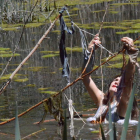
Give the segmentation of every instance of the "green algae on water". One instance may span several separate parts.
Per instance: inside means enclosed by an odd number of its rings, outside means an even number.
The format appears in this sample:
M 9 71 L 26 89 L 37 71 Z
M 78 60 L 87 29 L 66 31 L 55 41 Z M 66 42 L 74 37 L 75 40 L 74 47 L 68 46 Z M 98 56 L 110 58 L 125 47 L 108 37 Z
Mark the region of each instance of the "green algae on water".
M 140 44 L 140 40 L 137 40 L 133 43 L 136 44 Z
M 12 57 L 14 55 L 12 54 L 0 54 L 0 57 Z M 16 54 L 15 52 L 14 57 L 19 56 L 21 55 L 17 53 Z
M 103 28 L 108 28 L 117 29 L 126 30 L 127 28 L 126 27 L 116 26 L 103 26 Z
M 13 77 L 13 81 L 18 82 L 24 82 L 28 81 L 27 75 L 23 74 L 15 74 L 14 79 Z M 1 77 L 2 82 L 3 81 L 8 80 L 10 78 L 11 74 L 7 74 Z
M 30 84 L 26 85 L 26 87 L 36 87 L 36 85 L 34 84 Z
M 74 68 L 70 67 L 70 70 L 74 72 L 75 71 L 80 71 L 81 70 L 81 66 L 80 68 Z
M 123 64 L 123 62 L 120 63 L 112 64 L 109 66 L 106 67 L 110 68 L 122 68 Z
M 91 131 L 91 133 L 99 133 L 101 131 L 98 130 L 94 130 L 96 131 Z
M 29 28 L 34 27 L 38 27 L 45 24 L 46 23 L 30 23 L 26 24 L 26 27 Z
M 52 89 L 52 87 L 47 87 L 49 88 L 38 88 L 39 91 L 44 91 L 45 90 Z
M 120 12 L 118 11 L 109 11 L 109 13 L 114 14 L 118 14 Z
M 18 82 L 24 82 L 28 81 L 28 78 L 24 78 L 22 79 L 16 79 L 13 81 Z
M 6 48 L 0 47 L 0 57 L 4 57 L 4 58 L 8 57 L 12 57 L 12 56 L 14 57 L 19 56 L 21 55 L 17 53 L 15 53 L 14 56 L 13 55 L 12 50 L 11 52 L 10 48 Z
M 78 11 L 80 9 L 76 7 L 75 7 L 71 10 L 74 11 Z
M 40 51 L 40 53 L 51 54 L 59 54 L 59 51 Z
M 29 72 L 30 71 L 37 72 L 42 70 L 43 69 L 48 68 L 46 67 L 41 67 L 37 66 L 39 67 L 28 67 Z
M 72 51 L 73 52 L 82 52 L 82 48 L 80 47 L 75 46 L 75 47 L 70 48 L 72 47 L 66 47 L 66 50 L 68 53 Z
M 131 28 L 136 29 L 140 29 L 140 23 L 135 23 L 137 24 L 133 24 L 131 27 Z
M 138 30 L 129 30 L 122 32 L 116 32 L 116 34 L 123 34 L 136 33 L 140 33 L 140 29 Z
M 46 55 L 43 55 L 42 58 L 49 58 L 59 56 L 59 54 L 50 54 Z
M 140 3 L 132 3 L 128 2 L 130 3 L 117 3 L 111 4 L 109 5 L 117 6 L 130 5 L 138 5 Z
M 120 54 L 110 60 L 110 62 L 113 61 L 122 61 L 123 59 L 123 58 L 122 54 Z M 102 58 L 102 61 L 106 61 L 107 59 L 108 58 L 104 58 L 103 60 Z M 127 54 L 126 58 L 128 61 L 129 56 Z
M 2 51 L 6 51 L 11 49 L 10 48 L 6 48 L 0 47 L 0 52 Z
M 50 91 L 46 89 L 50 89 L 48 88 L 42 88 L 38 89 L 39 91 L 39 93 L 48 94 L 52 95 L 53 94 L 58 93 L 55 91 Z

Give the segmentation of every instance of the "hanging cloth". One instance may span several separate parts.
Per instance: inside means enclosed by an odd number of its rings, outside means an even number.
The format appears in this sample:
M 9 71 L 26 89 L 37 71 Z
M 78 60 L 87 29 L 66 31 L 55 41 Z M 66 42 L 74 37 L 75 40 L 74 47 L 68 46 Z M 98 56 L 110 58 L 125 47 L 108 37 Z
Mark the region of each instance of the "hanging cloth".
M 65 5 L 61 10 L 60 12 L 59 10 L 60 16 L 59 18 L 60 22 L 61 36 L 59 45 L 60 57 L 62 65 L 63 65 L 62 74 L 63 77 L 67 77 L 68 83 L 70 82 L 70 76 L 69 78 L 70 71 L 69 66 L 68 59 L 65 46 L 65 31 L 69 34 L 73 34 L 74 32 L 74 28 L 73 23 L 71 18 L 71 30 L 67 27 L 62 16 L 62 14 L 66 9 L 68 16 L 69 14 L 68 10 L 67 12 L 67 8 Z

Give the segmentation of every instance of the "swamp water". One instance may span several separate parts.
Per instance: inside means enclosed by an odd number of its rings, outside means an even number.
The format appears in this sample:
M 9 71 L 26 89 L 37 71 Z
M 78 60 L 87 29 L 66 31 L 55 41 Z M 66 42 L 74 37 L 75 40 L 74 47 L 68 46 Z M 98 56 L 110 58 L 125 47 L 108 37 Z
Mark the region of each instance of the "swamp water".
M 66 80 L 62 77 L 61 72 L 62 68 L 59 56 L 59 42 L 60 38 L 59 21 L 57 21 L 56 25 L 29 60 L 25 63 L 20 71 L 16 75 L 8 87 L 0 97 L 0 120 L 3 121 L 15 116 L 15 104 L 18 100 L 18 110 L 19 114 L 36 104 L 42 100 L 49 97 L 59 91 L 66 86 Z M 128 36 L 135 39 L 139 36 L 140 28 L 140 6 L 139 1 L 132 0 L 125 3 L 119 0 L 110 2 L 107 14 L 104 21 L 100 36 L 102 41 L 102 45 L 112 52 L 116 52 L 120 50 L 122 46 L 120 39 L 124 36 Z M 44 112 L 43 105 L 41 105 L 25 115 L 19 118 L 20 132 L 22 138 L 32 133 L 42 130 L 43 131 L 28 138 L 31 140 L 60 140 L 62 135 L 61 129 L 55 121 L 51 121 L 40 125 L 36 125 L 33 123 L 40 121 Z M 73 22 L 81 28 L 95 35 L 99 30 L 107 4 L 106 2 L 99 1 L 98 3 L 92 4 L 92 2 L 88 4 L 79 4 L 70 6 L 69 10 L 73 20 Z M 45 24 L 38 27 L 26 28 L 21 42 L 19 45 L 15 55 L 0 82 L 2 87 L 3 82 L 7 80 L 12 72 L 16 69 L 20 62 L 27 56 L 50 25 L 51 24 Z M 75 35 L 66 35 L 66 44 L 71 72 L 70 77 L 71 82 L 80 76 L 83 57 L 81 46 L 81 38 L 78 30 L 75 26 Z M 90 98 L 81 80 L 69 88 L 61 95 L 65 94 L 69 98 L 71 97 L 74 103 L 73 105 L 77 112 L 82 112 L 79 114 L 93 114 L 95 111 L 87 111 L 88 109 L 96 107 Z M 1 72 L 5 67 L 19 39 L 22 30 L 19 27 L 18 30 L 10 31 L 0 30 L 0 68 Z M 68 139 L 70 140 L 73 134 L 78 140 L 95 140 L 100 138 L 99 124 L 95 125 L 84 124 L 80 119 L 74 121 L 74 130 L 69 130 L 70 120 L 67 120 L 68 131 Z M 102 69 L 104 85 L 104 91 L 107 91 L 107 86 L 115 75 L 119 74 L 122 63 L 122 54 L 109 63 L 113 65 L 104 65 Z M 13 121 L 0 127 L 0 140 L 14 140 L 15 128 L 15 121 Z M 102 89 L 101 78 L 101 68 L 92 74 L 92 77 L 100 89 Z M 129 126 L 127 139 L 134 139 L 136 128 L 135 126 Z M 100 65 L 100 49 L 97 49 L 95 58 L 96 60 L 95 65 Z M 135 81 L 137 84 L 136 98 L 139 99 L 139 83 L 136 75 Z M 117 136 L 120 137 L 122 129 L 122 126 L 117 126 Z M 108 53 L 103 49 L 102 59 L 109 57 Z M 64 18 L 68 26 L 70 25 L 68 16 L 64 13 Z M 86 34 L 88 42 L 94 37 L 92 35 Z M 47 115 L 46 120 L 52 120 L 54 116 Z M 108 125 L 103 125 L 106 134 L 108 131 Z M 63 98 L 63 102 L 64 106 L 68 104 L 67 100 Z M 139 41 L 135 41 L 136 45 L 139 46 Z M 140 61 L 140 56 L 137 60 Z M 109 139 L 108 134 L 107 137 Z

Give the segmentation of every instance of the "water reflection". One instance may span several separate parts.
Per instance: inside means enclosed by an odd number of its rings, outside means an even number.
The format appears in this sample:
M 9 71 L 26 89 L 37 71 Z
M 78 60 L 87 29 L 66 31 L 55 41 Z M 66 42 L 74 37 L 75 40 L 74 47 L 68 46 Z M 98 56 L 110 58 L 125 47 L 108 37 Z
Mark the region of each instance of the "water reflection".
M 48 36 L 42 43 L 38 49 L 26 63 L 18 73 L 22 77 L 18 77 L 13 80 L 10 85 L 6 90 L 1 96 L 0 109 L 0 119 L 9 118 L 15 116 L 15 100 L 18 100 L 19 112 L 20 113 L 42 100 L 42 99 L 50 97 L 50 94 L 40 93 L 39 88 L 47 88 L 46 91 L 58 91 L 66 86 L 66 81 L 62 78 L 61 73 L 61 69 L 62 67 L 60 61 L 59 56 L 44 58 L 41 56 L 45 55 L 41 51 L 58 51 L 58 47 L 60 36 L 59 32 L 51 32 Z M 128 36 L 136 39 L 139 34 L 139 27 L 134 26 L 137 30 L 137 32 L 130 33 L 130 31 L 125 34 L 115 34 L 118 32 L 128 31 L 129 29 L 133 29 L 132 27 L 139 22 L 138 19 L 140 4 L 114 5 L 112 3 L 120 3 L 124 2 L 119 0 L 117 1 L 113 1 L 109 8 L 105 21 L 104 26 L 111 26 L 102 29 L 101 34 L 102 44 L 109 50 L 113 52 L 119 51 L 121 47 L 120 40 L 123 36 Z M 41 133 L 36 136 L 29 138 L 34 140 L 37 139 L 46 139 L 46 137 L 49 139 L 60 139 L 61 132 L 57 132 L 61 130 L 58 126 L 56 122 L 50 122 L 39 126 L 37 125 L 33 125 L 33 123 L 41 120 L 43 113 L 43 109 L 42 105 L 19 119 L 21 132 L 21 136 L 25 136 L 34 132 L 42 128 L 47 128 L 47 130 Z M 73 10 L 71 14 L 78 14 L 72 17 L 74 22 L 90 33 L 95 34 L 98 32 L 104 13 L 104 11 L 99 11 L 105 9 L 106 4 L 108 3 L 105 2 L 92 5 L 77 5 L 72 7 L 71 9 L 77 7 L 77 10 Z M 47 30 L 50 24 L 46 24 L 41 26 L 37 28 L 27 28 L 24 33 L 22 40 L 16 52 L 21 55 L 13 58 L 5 74 L 5 75 L 13 72 L 21 61 L 26 57 L 44 33 L 45 30 Z M 75 85 L 71 87 L 71 92 L 69 92 L 69 89 L 64 92 L 69 99 L 71 97 L 74 103 L 75 109 L 78 111 L 84 111 L 90 108 L 95 107 L 86 90 L 81 81 L 78 81 Z M 75 135 L 77 139 L 87 139 L 89 140 L 98 139 L 100 134 L 98 125 L 91 126 L 87 125 L 83 126 L 83 122 L 79 121 L 74 121 L 74 130 L 68 129 L 69 133 L 69 140 L 70 138 L 70 133 Z M 0 31 L 0 47 L 8 48 L 12 51 L 14 50 L 15 46 L 19 40 L 21 30 L 16 31 Z M 71 82 L 76 79 L 80 75 L 81 71 L 80 69 L 82 65 L 83 55 L 81 52 L 75 52 L 71 51 L 68 55 L 70 63 L 70 67 L 75 70 L 71 72 Z M 120 69 L 116 68 L 111 68 L 103 67 L 104 83 L 104 91 L 106 91 L 108 84 L 114 76 L 120 72 Z M 8 134 L 3 136 L 0 132 L 0 139 L 14 139 L 14 122 L 10 123 L 0 127 L 1 132 Z M 81 47 L 80 40 L 80 36 L 77 27 L 74 36 L 67 36 L 66 41 L 66 47 L 74 47 L 76 46 Z M 100 69 L 93 73 L 92 75 L 99 88 L 101 88 L 101 78 Z M 10 58 L 2 57 L 0 59 L 0 71 L 5 68 L 5 65 Z M 128 133 L 128 137 L 132 139 L 135 134 L 135 127 L 130 127 Z M 99 59 L 100 53 L 100 49 L 96 53 L 96 65 L 99 65 L 100 61 Z M 122 127 L 118 126 L 117 131 L 118 139 L 120 135 Z M 58 21 L 52 31 L 59 30 Z M 104 51 L 102 56 L 103 58 L 108 57 L 108 52 Z M 28 78 L 28 81 L 21 82 L 21 81 L 18 82 L 15 80 Z M 93 36 L 86 34 L 87 40 L 90 41 Z M 106 124 L 104 127 L 106 132 L 108 131 L 108 127 Z M 53 117 L 48 115 L 46 119 L 52 119 Z M 63 103 L 68 104 L 65 98 Z M 1 85 L 5 81 L 0 81 Z M 114 28 L 117 26 L 119 28 Z M 121 25 L 123 25 L 124 29 Z M 90 28 L 86 28 L 90 26 Z

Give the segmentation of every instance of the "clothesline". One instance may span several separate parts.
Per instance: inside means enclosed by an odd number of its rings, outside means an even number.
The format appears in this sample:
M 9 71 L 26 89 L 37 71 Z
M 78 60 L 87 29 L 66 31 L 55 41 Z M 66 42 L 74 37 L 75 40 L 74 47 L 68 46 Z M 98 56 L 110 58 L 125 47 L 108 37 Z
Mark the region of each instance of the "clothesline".
M 97 36 L 93 34 L 82 29 L 76 24 L 73 22 L 72 22 L 78 29 L 90 35 L 95 36 Z M 97 46 L 105 50 L 110 54 L 112 55 L 114 54 L 100 44 L 97 45 Z

